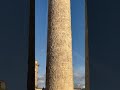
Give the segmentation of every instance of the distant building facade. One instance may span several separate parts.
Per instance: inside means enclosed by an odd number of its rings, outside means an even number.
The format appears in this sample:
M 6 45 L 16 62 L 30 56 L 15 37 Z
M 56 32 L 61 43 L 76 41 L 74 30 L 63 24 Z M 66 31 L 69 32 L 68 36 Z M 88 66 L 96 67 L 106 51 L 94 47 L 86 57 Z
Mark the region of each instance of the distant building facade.
M 6 83 L 4 81 L 0 81 L 0 90 L 6 90 Z

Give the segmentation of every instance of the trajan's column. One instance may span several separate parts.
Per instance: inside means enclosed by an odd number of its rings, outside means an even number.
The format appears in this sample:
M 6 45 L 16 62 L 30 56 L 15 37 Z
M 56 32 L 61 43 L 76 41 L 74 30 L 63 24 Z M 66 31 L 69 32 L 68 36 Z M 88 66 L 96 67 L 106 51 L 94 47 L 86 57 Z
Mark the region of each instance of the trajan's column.
M 39 66 L 38 61 L 35 61 L 35 88 L 37 88 L 38 75 L 38 70 Z
M 47 59 L 46 76 L 46 90 L 73 90 L 73 76 L 72 59 L 72 42 L 71 27 L 71 23 L 70 0 L 47 0 L 49 1 L 48 18 L 48 36 L 47 53 Z

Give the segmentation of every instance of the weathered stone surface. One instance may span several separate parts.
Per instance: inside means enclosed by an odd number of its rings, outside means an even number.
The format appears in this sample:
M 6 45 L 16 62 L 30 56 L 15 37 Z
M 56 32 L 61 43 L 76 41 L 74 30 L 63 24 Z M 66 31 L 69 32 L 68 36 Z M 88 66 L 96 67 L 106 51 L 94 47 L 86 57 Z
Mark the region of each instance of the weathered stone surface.
M 46 90 L 73 90 L 73 76 L 72 59 L 72 43 L 71 26 L 71 22 L 70 5 L 70 0 L 49 0 L 48 19 L 48 37 L 47 54 L 47 60 L 46 77 Z
M 38 75 L 38 70 L 39 66 L 38 61 L 35 61 L 35 87 L 37 87 Z

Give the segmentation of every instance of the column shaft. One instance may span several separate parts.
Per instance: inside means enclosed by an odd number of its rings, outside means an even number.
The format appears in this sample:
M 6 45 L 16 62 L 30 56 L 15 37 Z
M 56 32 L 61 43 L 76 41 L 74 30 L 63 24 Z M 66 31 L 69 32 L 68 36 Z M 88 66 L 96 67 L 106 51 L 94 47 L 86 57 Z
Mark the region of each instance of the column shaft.
M 49 0 L 48 18 L 48 36 L 47 53 L 47 60 L 46 77 L 46 90 L 73 90 L 73 76 L 72 59 L 72 42 L 71 27 L 71 23 L 70 6 L 70 0 Z

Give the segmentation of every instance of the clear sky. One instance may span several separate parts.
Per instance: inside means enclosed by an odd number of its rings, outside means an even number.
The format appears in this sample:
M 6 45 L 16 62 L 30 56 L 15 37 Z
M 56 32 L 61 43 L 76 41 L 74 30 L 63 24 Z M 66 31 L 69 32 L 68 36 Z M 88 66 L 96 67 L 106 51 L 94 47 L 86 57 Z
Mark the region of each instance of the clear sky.
M 71 8 L 72 26 L 72 36 L 73 56 L 73 61 L 74 77 L 74 81 L 75 87 L 84 86 L 85 82 L 85 0 L 71 0 Z M 39 64 L 40 64 L 39 69 L 39 83 L 38 81 L 39 87 L 43 87 L 45 82 L 46 63 L 46 56 L 47 38 L 47 20 L 48 4 L 48 0 L 35 0 L 35 59 L 38 60 Z

